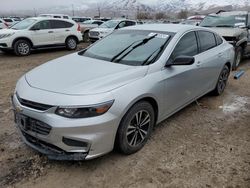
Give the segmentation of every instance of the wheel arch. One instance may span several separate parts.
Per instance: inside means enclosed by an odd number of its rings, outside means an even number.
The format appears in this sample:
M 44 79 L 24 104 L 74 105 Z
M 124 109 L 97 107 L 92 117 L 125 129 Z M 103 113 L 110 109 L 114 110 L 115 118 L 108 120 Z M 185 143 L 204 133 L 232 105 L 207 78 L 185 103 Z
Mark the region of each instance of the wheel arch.
M 31 47 L 33 47 L 33 43 L 32 40 L 27 37 L 19 37 L 15 39 L 14 39 L 12 43 L 12 48 L 14 48 L 14 44 L 19 40 L 24 40 L 28 41 L 31 45 Z
M 67 38 L 65 40 L 65 44 L 69 37 L 70 38 L 71 37 L 76 39 L 77 43 L 79 43 L 79 40 L 77 36 L 73 35 L 71 35 L 67 36 Z

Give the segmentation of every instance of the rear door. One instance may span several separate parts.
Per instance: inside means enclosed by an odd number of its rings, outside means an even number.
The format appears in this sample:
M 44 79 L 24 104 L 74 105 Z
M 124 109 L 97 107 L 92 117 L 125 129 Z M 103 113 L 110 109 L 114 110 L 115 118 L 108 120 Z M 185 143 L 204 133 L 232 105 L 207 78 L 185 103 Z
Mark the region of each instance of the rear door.
M 224 52 L 224 48 L 221 46 L 221 42 L 217 41 L 218 39 L 216 41 L 216 36 L 214 33 L 207 31 L 198 31 L 197 33 L 199 45 L 199 53 L 196 57 L 197 75 L 196 74 L 197 78 L 196 82 L 198 86 L 199 84 L 200 90 L 200 95 L 209 91 L 210 90 L 214 89 L 216 83 L 223 66 L 223 62 L 226 63 L 226 61 L 223 56 L 225 56 Z
M 55 43 L 55 40 L 53 28 L 52 28 L 50 20 L 44 20 L 37 23 L 31 28 L 30 33 L 31 38 L 34 45 L 35 46 L 51 45 Z
M 55 40 L 55 44 L 64 44 L 66 40 L 66 38 L 70 35 L 72 28 L 74 25 L 75 24 L 66 21 L 60 20 L 51 20 L 52 25 L 54 32 Z

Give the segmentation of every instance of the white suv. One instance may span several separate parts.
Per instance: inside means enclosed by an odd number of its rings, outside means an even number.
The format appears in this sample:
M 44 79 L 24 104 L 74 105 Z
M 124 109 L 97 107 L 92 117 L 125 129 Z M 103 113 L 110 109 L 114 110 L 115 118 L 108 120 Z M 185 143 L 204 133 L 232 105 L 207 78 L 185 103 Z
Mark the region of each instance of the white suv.
M 34 17 L 36 18 L 29 18 L 22 21 L 13 26 L 9 29 L 4 29 L 0 30 L 0 50 L 5 51 L 3 52 L 14 51 L 15 55 L 24 56 L 29 55 L 32 49 L 42 48 L 46 48 L 58 46 L 66 46 L 70 50 L 74 50 L 77 48 L 77 44 L 82 41 L 82 37 L 80 25 L 76 23 L 72 20 L 64 20 L 60 19 L 50 18 Z

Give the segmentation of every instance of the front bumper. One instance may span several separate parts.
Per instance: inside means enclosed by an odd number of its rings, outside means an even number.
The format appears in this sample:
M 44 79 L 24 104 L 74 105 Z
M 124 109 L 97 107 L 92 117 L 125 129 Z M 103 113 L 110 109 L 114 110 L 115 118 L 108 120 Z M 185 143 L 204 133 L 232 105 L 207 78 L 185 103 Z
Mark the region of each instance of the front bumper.
M 0 39 L 0 49 L 12 49 L 12 44 L 9 39 L 10 38 L 2 38 L 4 39 Z
M 19 111 L 15 112 L 22 115 L 33 120 L 34 119 L 48 125 L 52 127 L 48 134 L 40 134 L 40 132 L 33 128 L 27 128 L 29 129 L 23 127 L 21 121 L 17 121 L 16 124 L 24 142 L 29 146 L 34 149 L 43 154 L 47 155 L 49 159 L 60 160 L 86 160 L 95 158 L 105 154 L 113 150 L 114 143 L 116 131 L 118 126 L 118 121 L 116 117 L 108 112 L 101 116 L 92 118 L 76 119 L 70 119 L 59 116 L 53 113 L 55 109 L 53 107 L 48 110 L 43 112 L 36 110 L 30 108 L 21 104 L 16 95 L 12 96 L 12 102 L 14 111 Z M 78 145 L 67 144 L 64 140 L 65 138 L 71 140 L 79 142 L 84 143 L 82 146 Z

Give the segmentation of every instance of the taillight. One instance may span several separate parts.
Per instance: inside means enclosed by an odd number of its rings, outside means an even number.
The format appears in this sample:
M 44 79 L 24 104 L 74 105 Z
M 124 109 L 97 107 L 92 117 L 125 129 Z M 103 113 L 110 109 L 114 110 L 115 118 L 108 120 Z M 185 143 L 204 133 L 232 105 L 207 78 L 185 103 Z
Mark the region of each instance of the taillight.
M 77 31 L 81 31 L 81 28 L 79 23 L 78 26 Z

